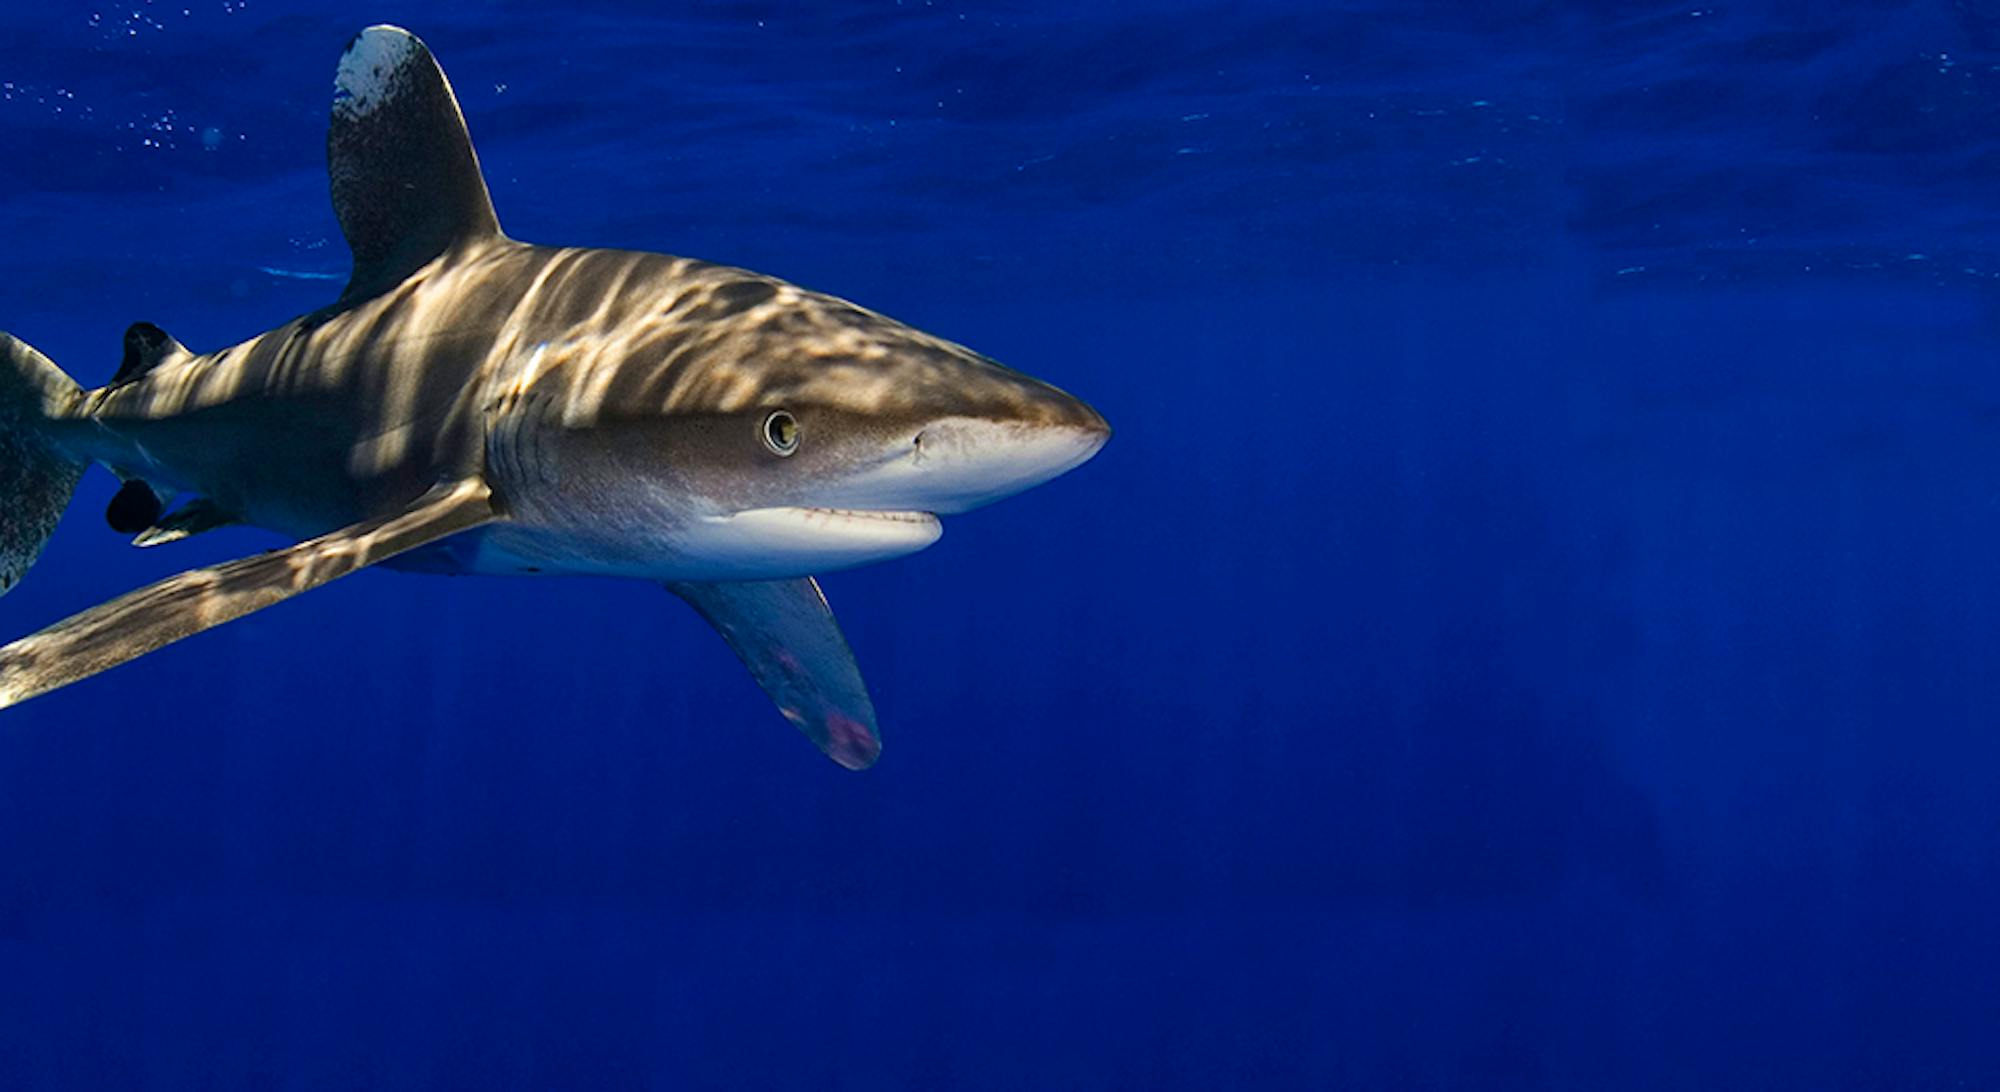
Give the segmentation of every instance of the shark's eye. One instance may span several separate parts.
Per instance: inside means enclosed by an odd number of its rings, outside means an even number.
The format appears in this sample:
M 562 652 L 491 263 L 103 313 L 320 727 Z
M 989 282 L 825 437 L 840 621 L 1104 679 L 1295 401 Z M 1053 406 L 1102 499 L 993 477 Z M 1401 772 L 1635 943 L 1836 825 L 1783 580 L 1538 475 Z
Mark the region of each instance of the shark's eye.
M 778 456 L 788 456 L 796 452 L 799 444 L 799 426 L 792 414 L 782 410 L 771 412 L 765 419 L 761 431 L 764 442 L 769 450 Z

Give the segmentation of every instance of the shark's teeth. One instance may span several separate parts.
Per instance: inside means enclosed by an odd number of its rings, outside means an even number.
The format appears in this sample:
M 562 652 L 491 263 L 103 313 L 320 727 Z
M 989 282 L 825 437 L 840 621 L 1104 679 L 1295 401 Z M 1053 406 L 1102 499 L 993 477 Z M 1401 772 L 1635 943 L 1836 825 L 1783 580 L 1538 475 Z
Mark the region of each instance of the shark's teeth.
M 799 510 L 807 513 L 831 517 L 922 524 L 934 523 L 936 516 L 925 512 L 857 509 L 805 506 Z

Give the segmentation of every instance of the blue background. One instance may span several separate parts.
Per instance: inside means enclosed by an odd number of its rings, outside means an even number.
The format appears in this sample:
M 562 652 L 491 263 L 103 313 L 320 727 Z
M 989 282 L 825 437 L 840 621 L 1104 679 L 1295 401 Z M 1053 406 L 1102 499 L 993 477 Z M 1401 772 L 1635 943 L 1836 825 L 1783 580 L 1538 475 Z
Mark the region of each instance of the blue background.
M 1119 430 L 1095 462 L 1032 493 L 957 519 L 928 553 L 825 581 L 877 695 L 887 752 L 867 774 L 840 771 L 795 735 L 692 612 L 645 585 L 364 574 L 7 713 L 0 735 L 0 1086 L 31 1088 L 1912 1088 L 2000 1086 L 2000 679 L 1991 668 L 2000 624 L 2000 310 L 2000 7 L 1985 0 L 1824 3 L 782 3 L 346 5 L 135 0 L 125 6 L 11 5 L 0 19 L 0 322 L 90 382 L 109 378 L 124 324 L 143 318 L 212 349 L 330 300 L 346 270 L 320 161 L 334 59 L 363 22 L 393 19 L 426 36 L 458 87 L 505 226 L 524 240 L 662 249 L 752 267 L 853 298 L 1047 378 L 1093 401 Z M 102 526 L 112 479 L 94 474 L 32 577 L 0 605 L 9 637 L 172 571 L 272 545 L 252 530 L 139 553 Z

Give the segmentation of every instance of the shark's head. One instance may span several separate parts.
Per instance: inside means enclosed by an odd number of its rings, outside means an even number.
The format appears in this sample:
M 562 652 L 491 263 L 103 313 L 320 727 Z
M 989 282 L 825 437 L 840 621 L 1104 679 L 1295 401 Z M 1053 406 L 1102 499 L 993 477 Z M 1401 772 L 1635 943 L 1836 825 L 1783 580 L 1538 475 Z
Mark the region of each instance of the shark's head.
M 1108 439 L 1110 427 L 1090 406 L 1060 390 L 963 348 L 837 299 L 743 271 L 707 266 L 685 273 L 647 331 L 625 339 L 614 372 L 591 393 L 587 422 L 537 442 L 570 481 L 565 496 L 594 496 L 593 515 L 639 553 L 672 559 L 672 576 L 683 579 L 775 579 L 860 565 L 918 551 L 940 538 L 940 515 L 968 511 L 1054 478 L 1091 458 Z

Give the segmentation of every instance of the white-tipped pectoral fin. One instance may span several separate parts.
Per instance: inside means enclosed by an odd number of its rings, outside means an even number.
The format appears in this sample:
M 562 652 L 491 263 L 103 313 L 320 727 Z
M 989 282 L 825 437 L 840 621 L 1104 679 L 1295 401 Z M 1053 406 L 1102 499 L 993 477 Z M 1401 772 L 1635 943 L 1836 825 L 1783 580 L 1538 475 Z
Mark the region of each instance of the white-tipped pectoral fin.
M 0 648 L 0 707 L 12 705 L 119 665 L 178 640 L 261 609 L 408 550 L 497 519 L 485 482 L 469 480 L 439 485 L 400 512 L 355 524 L 284 549 L 178 574 L 75 615 Z
M 744 582 L 672 582 L 665 586 L 690 604 L 716 628 L 785 717 L 835 761 L 848 769 L 862 770 L 875 763 L 881 749 L 872 702 L 850 648 L 815 581 L 810 577 L 791 580 Z

